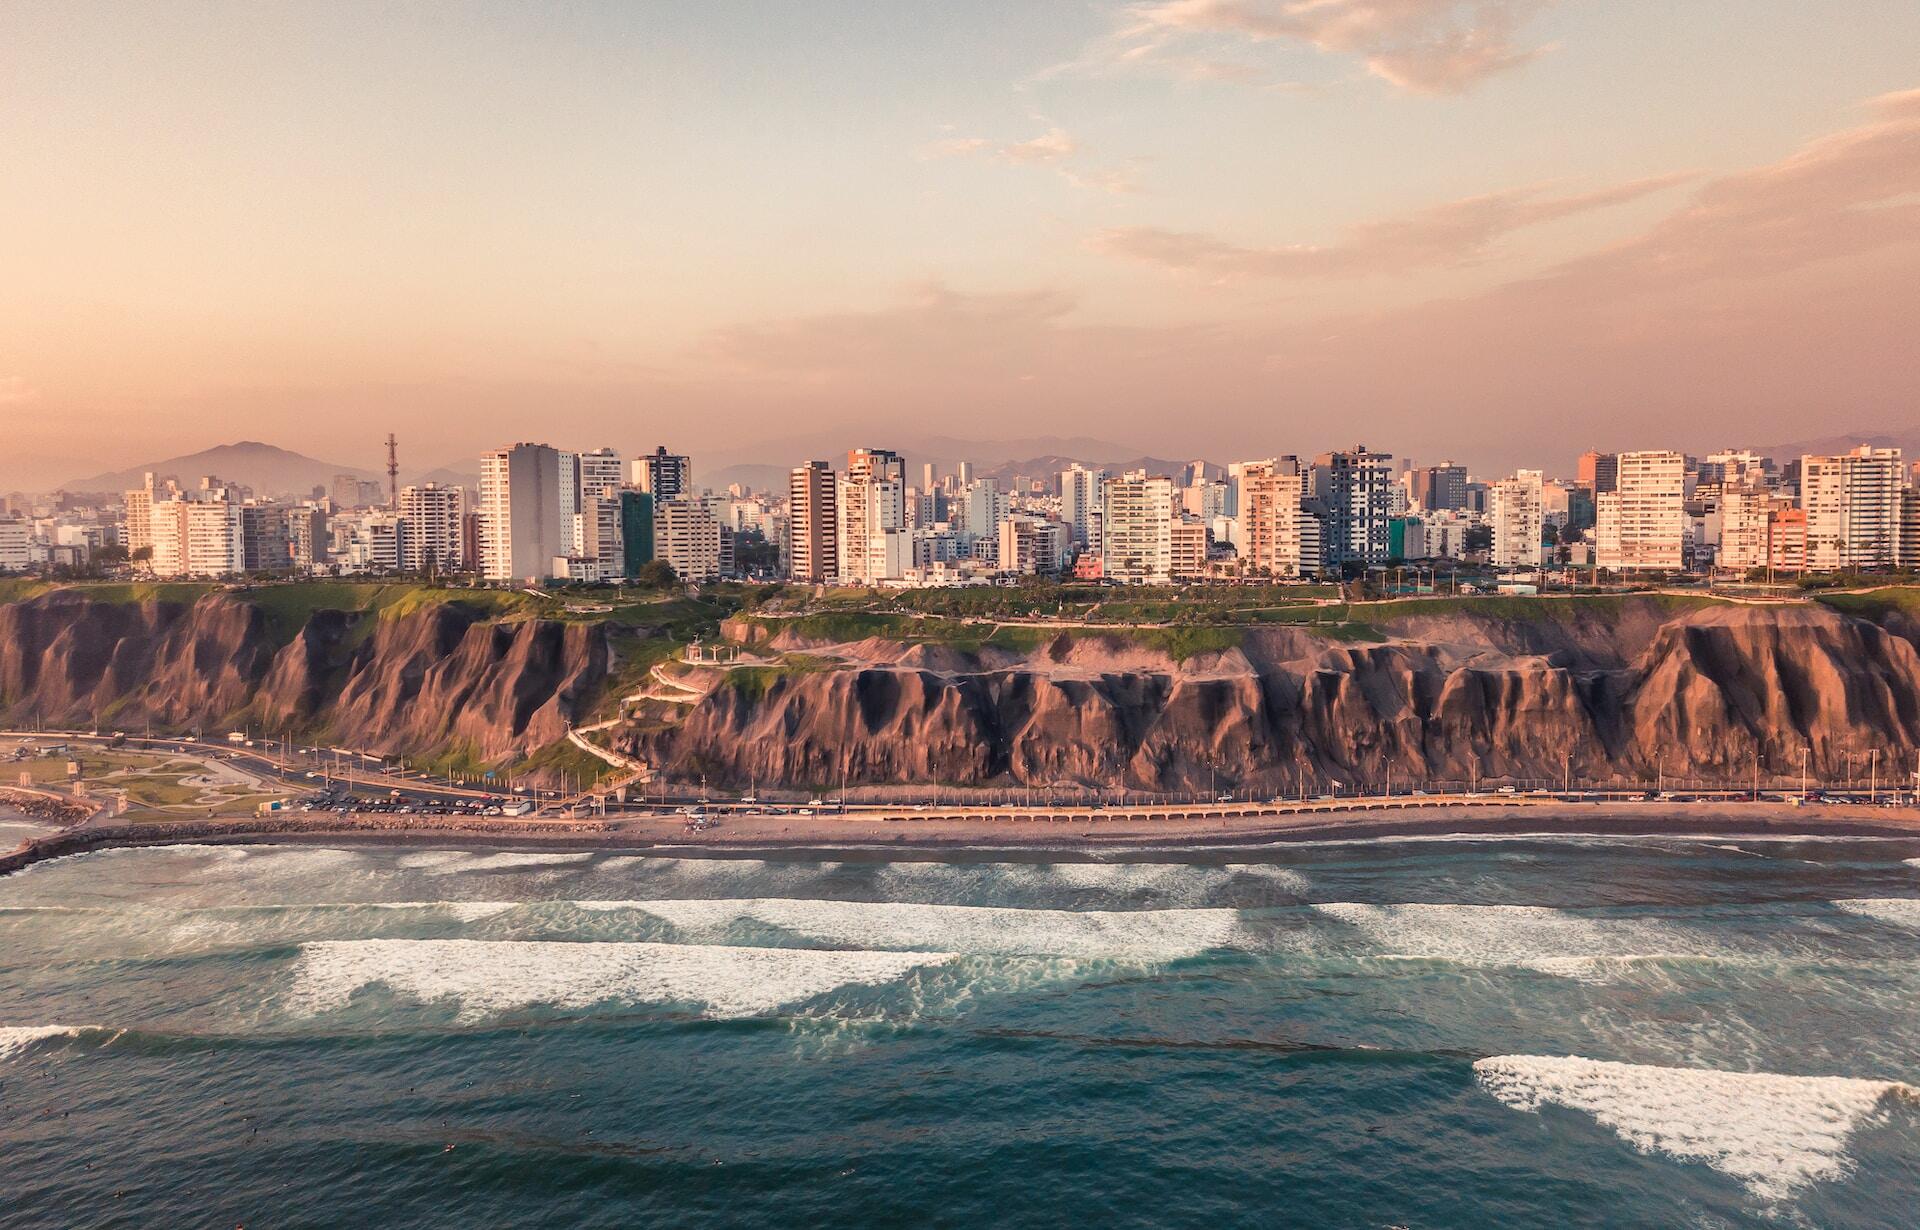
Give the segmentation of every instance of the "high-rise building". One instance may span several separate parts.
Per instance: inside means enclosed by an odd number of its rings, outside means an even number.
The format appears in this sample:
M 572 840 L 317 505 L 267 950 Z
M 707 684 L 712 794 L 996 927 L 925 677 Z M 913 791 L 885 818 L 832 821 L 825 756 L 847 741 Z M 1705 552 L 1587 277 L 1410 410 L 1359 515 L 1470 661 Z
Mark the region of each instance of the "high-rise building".
M 632 485 L 654 497 L 656 510 L 661 502 L 692 493 L 692 473 L 690 456 L 671 454 L 661 444 L 653 453 L 640 456 L 632 462 Z
M 1104 526 L 1105 577 L 1130 584 L 1169 584 L 1172 574 L 1172 530 L 1174 494 L 1172 479 L 1162 476 L 1150 477 L 1143 471 L 1135 471 L 1107 481 Z
M 0 572 L 23 571 L 32 564 L 32 523 L 24 518 L 9 516 L 0 518 Z
M 900 483 L 904 492 L 905 482 L 904 459 L 898 454 L 886 449 L 857 448 L 849 450 L 847 457 L 847 473 L 850 478 L 864 482 L 894 481 Z
M 671 566 L 679 579 L 692 582 L 704 582 L 716 579 L 722 572 L 722 541 L 721 528 L 708 503 L 698 497 L 683 496 L 656 502 L 654 506 L 655 557 Z
M 481 572 L 489 580 L 543 579 L 556 575 L 555 560 L 567 557 L 572 523 L 571 492 L 562 488 L 561 452 L 545 444 L 521 443 L 482 456 L 478 502 Z
M 867 585 L 902 575 L 911 562 L 911 546 L 903 547 L 895 538 L 905 538 L 903 485 L 897 477 L 874 477 L 889 471 L 866 468 L 838 476 L 834 500 L 836 565 L 838 583 L 849 585 Z
M 647 493 L 631 490 L 621 490 L 618 495 L 623 560 L 622 575 L 629 578 L 638 576 L 641 569 L 655 558 L 654 498 Z
M 604 496 L 625 486 L 625 474 L 627 467 L 616 450 L 610 447 L 603 448 L 579 454 L 577 469 L 581 497 Z
M 1206 579 L 1210 541 L 1206 522 L 1191 515 L 1176 513 L 1171 522 L 1169 532 L 1170 561 L 1169 566 L 1170 579 L 1178 584 Z
M 1097 547 L 1100 540 L 1096 525 L 1104 506 L 1104 489 L 1108 476 L 1104 470 L 1088 468 L 1076 463 L 1060 473 L 1062 522 L 1066 525 L 1072 546 L 1083 547 L 1091 543 Z
M 789 481 L 790 573 L 795 581 L 805 584 L 834 584 L 838 577 L 836 476 L 826 461 L 812 461 L 791 471 Z
M 1489 514 L 1492 532 L 1491 562 L 1497 567 L 1514 569 L 1537 568 L 1542 564 L 1544 511 L 1542 471 L 1537 470 L 1518 470 L 1514 476 L 1491 485 Z
M 1240 463 L 1240 546 L 1248 575 L 1281 579 L 1296 579 L 1303 574 L 1302 544 L 1300 533 L 1304 482 L 1296 459 Z
M 124 541 L 130 554 L 143 550 L 151 552 L 154 542 L 152 528 L 152 506 L 154 495 L 154 475 L 150 472 L 145 475 L 144 487 L 125 492 L 124 501 L 125 512 Z
M 1592 490 L 1596 496 L 1616 490 L 1618 483 L 1619 457 L 1615 454 L 1591 451 L 1581 454 L 1578 465 L 1577 480 L 1579 484 Z
M 251 503 L 241 504 L 242 554 L 244 572 L 253 573 L 283 573 L 293 570 L 293 560 L 288 508 L 282 505 Z
M 1770 530 L 1779 500 L 1762 485 L 1738 479 L 1723 481 L 1718 494 L 1719 539 L 1714 563 L 1719 568 L 1742 572 L 1768 566 L 1770 553 Z
M 1449 461 L 1443 461 L 1440 465 L 1417 468 L 1410 472 L 1409 496 L 1424 511 L 1437 511 L 1459 509 L 1466 506 L 1468 476 L 1466 467 Z
M 1595 559 L 1597 567 L 1617 571 L 1677 570 L 1685 566 L 1685 546 L 1688 535 L 1688 521 L 1685 510 L 1685 456 L 1671 451 L 1622 452 L 1616 456 L 1615 487 L 1596 496 Z
M 1901 496 L 1900 529 L 1898 566 L 1907 569 L 1920 569 L 1920 485 L 1909 484 Z
M 465 488 L 457 486 L 444 487 L 430 482 L 401 488 L 398 499 L 398 510 L 403 526 L 400 557 L 402 567 L 409 571 L 436 573 L 460 571 L 465 554 L 464 534 L 466 503 Z
M 1373 452 L 1360 445 L 1350 451 L 1326 453 L 1316 458 L 1309 475 L 1309 492 L 1323 507 L 1324 555 L 1327 566 L 1336 570 L 1347 564 L 1363 566 L 1384 563 L 1388 557 L 1389 522 L 1392 514 L 1390 492 L 1395 479 L 1392 455 Z
M 997 565 L 1003 571 L 1024 574 L 1053 574 L 1061 569 L 1065 561 L 1067 533 L 1064 523 L 1026 514 L 1009 515 L 1000 523 Z
M 961 491 L 953 519 L 964 540 L 971 542 L 984 540 L 997 542 L 999 524 L 1011 509 L 1008 494 L 1001 489 L 998 478 L 982 477 L 968 482 Z
M 297 505 L 287 511 L 287 522 L 291 565 L 298 572 L 311 572 L 329 562 L 327 515 L 320 503 Z
M 1894 567 L 1900 554 L 1901 499 L 1906 485 L 1900 450 L 1862 446 L 1840 456 L 1804 456 L 1801 460 L 1800 504 L 1807 514 L 1807 567 L 1814 572 Z

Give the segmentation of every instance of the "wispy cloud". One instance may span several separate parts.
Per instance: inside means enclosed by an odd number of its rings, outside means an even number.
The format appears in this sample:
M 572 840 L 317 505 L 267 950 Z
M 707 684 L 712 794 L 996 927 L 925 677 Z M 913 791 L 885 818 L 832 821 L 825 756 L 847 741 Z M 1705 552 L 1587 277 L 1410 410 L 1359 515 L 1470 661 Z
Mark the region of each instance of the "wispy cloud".
M 38 391 L 23 376 L 0 376 L 0 407 L 25 406 L 38 400 Z
M 1632 201 L 1683 181 L 1683 176 L 1662 176 L 1575 195 L 1549 196 L 1540 188 L 1517 189 L 1473 197 L 1350 227 L 1337 242 L 1324 245 L 1244 246 L 1204 234 L 1149 227 L 1116 228 L 1102 232 L 1091 241 L 1097 250 L 1170 268 L 1197 271 L 1220 277 L 1327 278 L 1400 273 L 1465 265 L 1481 260 L 1500 239 L 1525 228 Z
M 945 138 L 923 145 L 917 155 L 924 160 L 960 157 L 987 157 L 1013 166 L 1037 166 L 1054 168 L 1066 182 L 1078 187 L 1119 194 L 1138 191 L 1137 180 L 1130 169 L 1113 167 L 1097 168 L 1085 166 L 1077 156 L 1080 152 L 1079 144 L 1071 134 L 1057 126 L 1051 126 L 1035 137 L 1009 142 L 999 142 L 978 136 Z
M 1488 78 L 1524 65 L 1547 49 L 1519 38 L 1523 25 L 1553 0 L 1153 0 L 1124 7 L 1113 32 L 1077 60 L 1048 73 L 1148 69 L 1187 78 L 1274 85 L 1273 72 L 1238 55 L 1209 54 L 1209 50 L 1234 50 L 1254 43 L 1308 47 L 1322 54 L 1357 60 L 1369 73 L 1406 92 L 1438 96 L 1464 93 Z

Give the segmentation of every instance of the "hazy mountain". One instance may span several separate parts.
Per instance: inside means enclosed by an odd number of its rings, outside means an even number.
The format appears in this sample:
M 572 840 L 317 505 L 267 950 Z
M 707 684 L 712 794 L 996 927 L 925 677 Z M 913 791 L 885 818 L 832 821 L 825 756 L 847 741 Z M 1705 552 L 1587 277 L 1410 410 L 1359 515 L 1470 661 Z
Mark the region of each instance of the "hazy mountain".
M 259 495 L 306 494 L 315 486 L 328 487 L 335 475 L 349 474 L 361 479 L 375 479 L 376 474 L 358 467 L 323 461 L 261 442 L 243 441 L 64 483 L 65 490 L 92 492 L 123 492 L 140 486 L 147 471 L 161 478 L 172 477 L 188 487 L 207 474 L 250 487 Z
M 914 433 L 837 429 L 754 444 L 752 461 L 723 453 L 715 458 L 724 464 L 708 469 L 697 454 L 694 459 L 695 484 L 718 491 L 737 481 L 755 490 L 785 490 L 789 469 L 810 460 L 825 460 L 840 469 L 850 446 L 888 447 L 906 457 L 908 483 L 918 486 L 923 464 L 932 462 L 940 474 L 953 473 L 961 460 L 972 462 L 977 476 L 1000 478 L 1004 484 L 1017 476 L 1038 477 L 1052 475 L 1074 463 L 1103 467 L 1114 473 L 1143 468 L 1152 474 L 1177 475 L 1186 462 L 1143 456 L 1138 448 L 1090 437 L 1043 437 L 988 441 L 969 441 Z M 1221 467 L 1209 463 L 1209 474 L 1222 474 Z
M 1862 432 L 1834 434 L 1753 449 L 1762 456 L 1771 458 L 1779 465 L 1806 455 L 1835 455 L 1847 452 L 1861 445 L 1901 449 L 1904 458 L 1910 461 L 1920 459 L 1920 428 L 1888 432 Z

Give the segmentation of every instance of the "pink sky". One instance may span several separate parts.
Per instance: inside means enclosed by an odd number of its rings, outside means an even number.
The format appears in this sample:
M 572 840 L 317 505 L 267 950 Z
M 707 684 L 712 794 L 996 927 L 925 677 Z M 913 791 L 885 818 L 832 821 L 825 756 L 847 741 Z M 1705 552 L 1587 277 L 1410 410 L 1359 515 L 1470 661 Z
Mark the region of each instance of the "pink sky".
M 1564 468 L 1583 447 L 1707 447 L 1920 426 L 1920 66 L 1920 7 L 1890 0 L 1813 7 L 1793 0 L 1608 0 L 1201 0 L 1053 6 L 991 2 L 965 6 L 584 5 L 579 8 L 85 4 L 16 9 L 0 61 L 0 486 L 37 486 L 245 437 L 365 465 L 393 429 L 423 468 L 529 436 L 575 447 L 672 445 L 718 461 L 762 460 L 755 442 L 831 429 L 883 446 L 889 430 L 970 438 L 1093 435 L 1164 455 L 1228 459 L 1364 442 L 1423 459 Z

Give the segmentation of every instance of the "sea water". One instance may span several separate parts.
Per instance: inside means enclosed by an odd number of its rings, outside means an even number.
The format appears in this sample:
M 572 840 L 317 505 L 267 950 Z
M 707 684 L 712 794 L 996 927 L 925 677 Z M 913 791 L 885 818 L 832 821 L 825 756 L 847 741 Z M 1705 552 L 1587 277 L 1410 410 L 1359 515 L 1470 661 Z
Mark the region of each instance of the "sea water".
M 1908 1226 L 1920 1201 L 1920 842 L 1871 839 L 1540 837 L 1338 841 L 1190 855 L 1173 849 L 1091 861 L 1065 854 L 715 858 L 393 847 L 181 846 L 89 853 L 0 880 L 0 1226 L 1260 1225 L 1478 1227 L 1493 1225 Z

